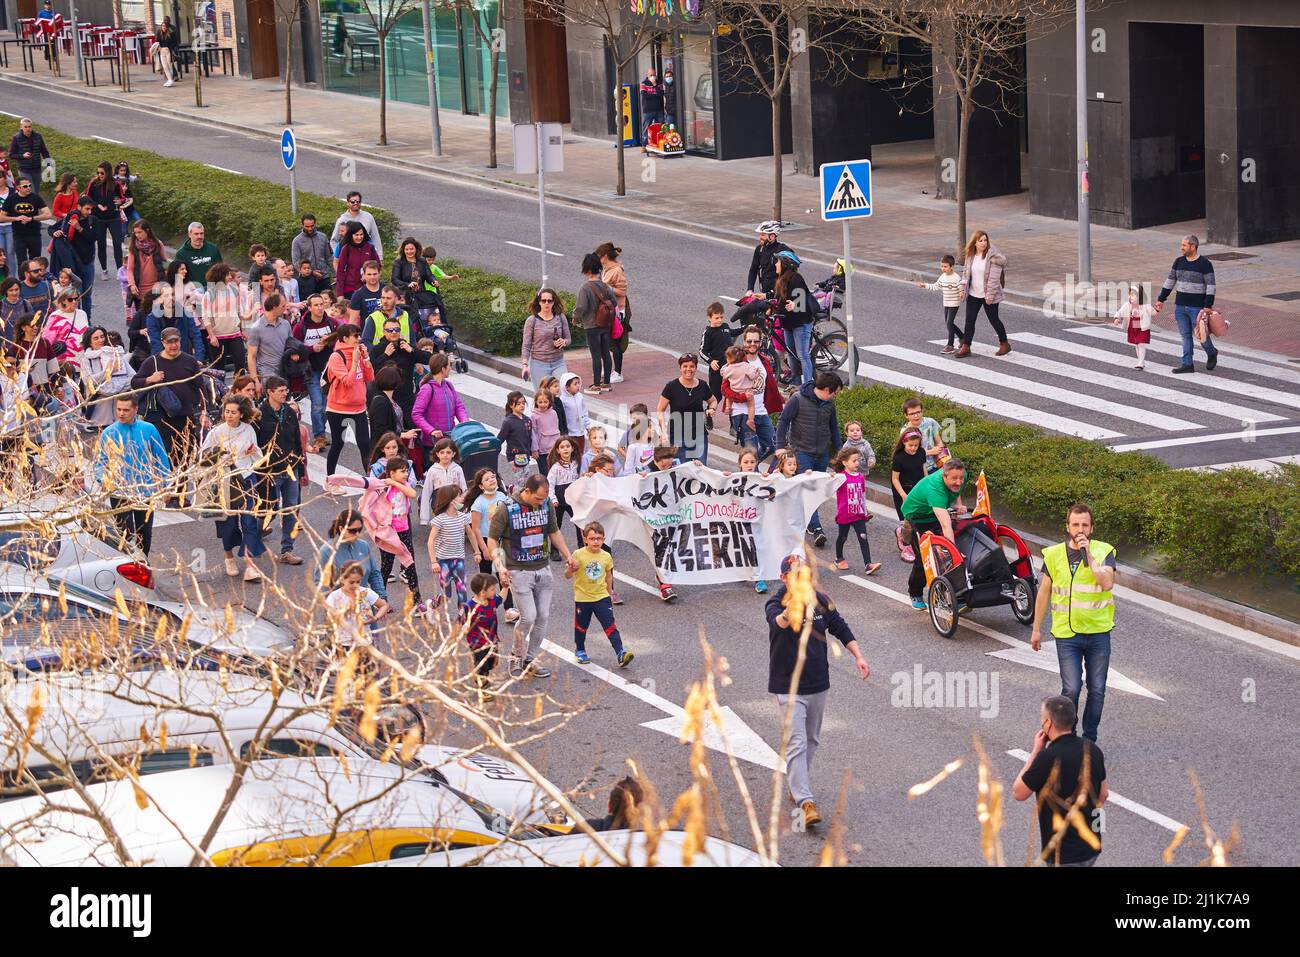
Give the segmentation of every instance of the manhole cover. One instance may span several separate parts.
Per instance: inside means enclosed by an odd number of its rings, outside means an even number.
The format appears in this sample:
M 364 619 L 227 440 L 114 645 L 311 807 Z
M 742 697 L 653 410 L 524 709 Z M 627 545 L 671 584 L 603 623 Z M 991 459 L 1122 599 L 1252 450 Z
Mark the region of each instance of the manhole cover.
M 1300 291 L 1290 291 L 1286 292 L 1271 294 L 1267 294 L 1263 297 L 1282 301 L 1293 301 L 1300 300 Z
M 1215 262 L 1224 262 L 1258 258 L 1256 255 L 1237 252 L 1220 252 L 1222 253 L 1207 254 L 1206 258 Z

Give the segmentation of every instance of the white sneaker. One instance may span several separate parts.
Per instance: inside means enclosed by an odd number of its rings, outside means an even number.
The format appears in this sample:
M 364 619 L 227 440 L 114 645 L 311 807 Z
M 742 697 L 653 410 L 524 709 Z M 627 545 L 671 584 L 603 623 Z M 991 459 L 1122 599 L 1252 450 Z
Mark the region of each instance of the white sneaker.
M 175 85 L 174 81 L 170 79 L 164 82 L 163 87 L 171 87 Z
M 617 372 L 613 372 L 610 377 L 610 383 L 615 384 L 622 383 L 625 379 Z

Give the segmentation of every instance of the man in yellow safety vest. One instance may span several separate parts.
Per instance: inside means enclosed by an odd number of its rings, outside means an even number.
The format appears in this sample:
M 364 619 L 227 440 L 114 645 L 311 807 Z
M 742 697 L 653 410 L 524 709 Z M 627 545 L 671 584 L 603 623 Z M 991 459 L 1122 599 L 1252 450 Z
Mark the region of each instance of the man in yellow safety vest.
M 1051 631 L 1056 643 L 1062 681 L 1062 695 L 1069 698 L 1077 708 L 1085 672 L 1088 692 L 1083 714 L 1083 737 L 1096 743 L 1104 701 L 1111 649 L 1111 633 L 1114 621 L 1113 589 L 1116 570 L 1116 553 L 1113 546 L 1092 538 L 1093 514 L 1088 504 L 1074 504 L 1067 513 L 1068 541 L 1045 548 L 1030 645 L 1036 652 L 1041 646 L 1041 621 L 1050 604 L 1052 615 Z

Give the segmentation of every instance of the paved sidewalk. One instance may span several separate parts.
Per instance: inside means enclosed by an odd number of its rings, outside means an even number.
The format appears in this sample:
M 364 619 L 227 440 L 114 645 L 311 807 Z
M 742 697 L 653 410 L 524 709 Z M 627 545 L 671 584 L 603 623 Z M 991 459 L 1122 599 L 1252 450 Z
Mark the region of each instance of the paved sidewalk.
M 626 160 L 628 196 L 615 196 L 615 152 L 607 141 L 566 134 L 565 173 L 548 176 L 548 192 L 558 200 L 747 242 L 756 223 L 770 217 L 771 160 L 764 158 L 723 163 L 693 156 L 660 161 L 629 150 Z M 532 191 L 535 178 L 513 174 L 510 122 L 498 121 L 498 170 L 486 169 L 487 120 L 442 112 L 443 158 L 431 158 L 428 109 L 405 103 L 388 103 L 389 147 L 377 148 L 377 103 L 362 97 L 296 87 L 293 93 L 294 127 L 300 144 L 384 159 L 390 163 Z M 875 212 L 871 219 L 853 226 L 855 262 L 862 271 L 894 278 L 933 277 L 939 257 L 955 245 L 955 204 L 935 199 L 930 142 L 878 146 L 873 165 Z M 1300 240 L 1236 250 L 1208 243 L 1201 250 L 1215 262 L 1221 308 L 1233 321 L 1231 343 L 1300 358 Z M 0 71 L 0 75 L 37 88 L 51 87 L 151 113 L 169 113 L 278 138 L 284 90 L 277 81 L 215 76 L 203 80 L 204 110 L 196 109 L 188 82 L 164 90 L 158 77 L 138 68 L 132 72 L 133 93 L 104 85 L 91 91 L 72 76 L 24 73 L 20 66 Z M 1070 286 L 1076 254 L 1076 224 L 1029 214 L 1027 192 L 968 203 L 969 226 L 986 228 L 1008 260 L 1009 300 L 1037 308 Z M 1204 220 L 1133 231 L 1093 226 L 1093 273 L 1098 282 L 1146 281 L 1160 287 L 1185 232 L 1206 233 Z M 784 236 L 804 257 L 828 263 L 841 254 L 841 225 L 822 223 L 814 207 L 818 201 L 816 179 L 789 173 L 787 160 L 785 218 L 792 222 Z M 29 107 L 14 84 L 5 84 L 6 101 L 39 117 L 39 93 L 33 92 Z M 1157 323 L 1175 332 L 1171 309 Z M 252 102 L 266 106 L 252 115 Z

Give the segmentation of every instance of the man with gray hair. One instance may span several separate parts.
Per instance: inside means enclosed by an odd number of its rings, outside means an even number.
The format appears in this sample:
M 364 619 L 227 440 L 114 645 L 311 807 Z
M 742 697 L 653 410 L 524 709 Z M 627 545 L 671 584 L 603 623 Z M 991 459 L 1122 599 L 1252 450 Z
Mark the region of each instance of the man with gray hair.
M 1091 867 L 1100 855 L 1103 826 L 1103 807 L 1109 793 L 1103 753 L 1095 743 L 1079 737 L 1073 731 L 1077 710 L 1068 697 L 1056 695 L 1044 698 L 1040 710 L 1040 726 L 1036 733 L 1032 750 L 1013 786 L 1013 797 L 1020 803 L 1037 794 L 1041 847 L 1040 859 L 1052 867 Z M 1063 822 L 1059 835 L 1053 821 L 1060 818 Z M 1079 824 L 1092 840 L 1080 834 Z
M 29 117 L 22 117 L 19 122 L 19 131 L 12 137 L 8 152 L 8 156 L 15 179 L 19 173 L 30 177 L 35 192 L 37 184 L 41 183 L 41 173 L 43 161 L 50 158 L 50 154 L 41 134 L 33 130 L 33 122 Z
M 187 280 L 205 288 L 207 272 L 213 265 L 222 262 L 222 254 L 216 244 L 206 240 L 203 223 L 195 221 L 190 223 L 187 230 L 188 240 L 177 249 L 174 259 L 187 265 Z
M 1175 374 L 1186 374 L 1195 372 L 1193 357 L 1193 333 L 1200 310 L 1213 307 L 1216 291 L 1214 269 L 1208 259 L 1199 255 L 1199 238 L 1191 233 L 1181 240 L 1181 255 L 1175 260 L 1155 305 L 1155 311 L 1159 313 L 1171 292 L 1175 292 L 1175 315 L 1182 341 L 1182 364 L 1172 369 Z M 1207 354 L 1206 371 L 1216 368 L 1218 352 L 1208 334 L 1202 346 Z

